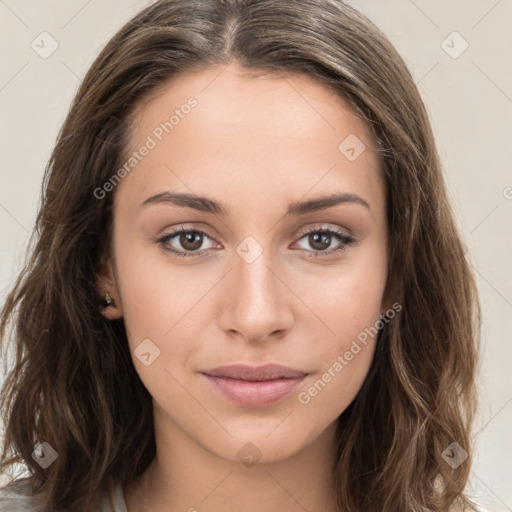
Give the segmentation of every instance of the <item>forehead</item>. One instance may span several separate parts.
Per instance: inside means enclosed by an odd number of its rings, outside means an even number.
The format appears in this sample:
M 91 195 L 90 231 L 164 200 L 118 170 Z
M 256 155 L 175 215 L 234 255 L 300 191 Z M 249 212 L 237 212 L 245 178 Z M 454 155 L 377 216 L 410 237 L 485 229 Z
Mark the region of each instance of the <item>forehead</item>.
M 204 195 L 213 188 L 235 200 L 246 192 L 268 196 L 281 191 L 283 198 L 293 200 L 314 189 L 319 192 L 342 184 L 347 188 L 358 188 L 361 193 L 376 194 L 375 185 L 382 182 L 380 160 L 374 150 L 375 140 L 368 126 L 356 113 L 345 98 L 318 80 L 303 74 L 276 73 L 270 74 L 246 69 L 233 62 L 225 68 L 213 67 L 200 71 L 182 73 L 159 87 L 139 105 L 132 126 L 128 155 L 145 146 L 151 147 L 118 186 L 116 193 L 139 203 L 151 192 L 155 193 L 171 190 Z

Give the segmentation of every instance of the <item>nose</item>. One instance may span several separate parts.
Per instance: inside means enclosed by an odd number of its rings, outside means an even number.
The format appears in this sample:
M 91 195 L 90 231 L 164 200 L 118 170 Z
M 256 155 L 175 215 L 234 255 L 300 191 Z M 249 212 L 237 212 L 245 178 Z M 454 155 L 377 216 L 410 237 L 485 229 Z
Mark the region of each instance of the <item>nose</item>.
M 222 307 L 219 318 L 221 328 L 232 337 L 237 335 L 247 341 L 256 342 L 263 342 L 270 338 L 280 337 L 290 329 L 294 321 L 293 310 L 293 294 L 287 286 L 275 263 L 270 256 L 270 250 L 264 250 L 252 263 L 237 254 L 233 256 L 233 267 L 226 278 L 223 288 L 220 292 L 223 296 L 221 301 Z

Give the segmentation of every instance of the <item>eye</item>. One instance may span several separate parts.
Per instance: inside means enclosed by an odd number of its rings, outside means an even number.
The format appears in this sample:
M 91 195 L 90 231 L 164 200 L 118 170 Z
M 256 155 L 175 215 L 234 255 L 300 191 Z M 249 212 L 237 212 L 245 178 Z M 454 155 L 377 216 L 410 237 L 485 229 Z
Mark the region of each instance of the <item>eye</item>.
M 347 235 L 339 229 L 326 227 L 322 227 L 313 229 L 303 234 L 300 240 L 306 239 L 307 244 L 311 246 L 312 250 L 307 249 L 307 252 L 314 257 L 329 256 L 340 253 L 342 251 L 346 250 L 347 246 L 355 243 L 355 239 Z M 333 248 L 328 249 L 335 240 L 339 244 Z
M 209 234 L 202 230 L 198 229 L 187 229 L 182 226 L 180 228 L 169 233 L 157 240 L 160 246 L 166 251 L 180 257 L 197 257 L 202 255 L 208 251 L 209 247 L 199 250 L 206 239 L 213 241 Z M 345 250 L 350 245 L 356 242 L 354 239 L 338 229 L 326 227 L 322 227 L 313 229 L 305 233 L 300 237 L 299 241 L 304 239 L 313 249 L 305 249 L 301 248 L 301 252 L 306 252 L 313 257 L 330 256 Z M 338 245 L 329 249 L 330 245 L 337 240 Z M 174 244 L 181 246 L 177 248 Z
M 168 234 L 157 240 L 161 247 L 168 252 L 180 257 L 196 257 L 206 252 L 206 249 L 200 251 L 196 250 L 202 245 L 205 238 L 212 240 L 207 233 L 198 229 L 187 229 L 181 226 L 180 228 Z M 177 239 L 175 243 L 181 245 L 182 249 L 176 249 L 170 242 L 175 238 Z

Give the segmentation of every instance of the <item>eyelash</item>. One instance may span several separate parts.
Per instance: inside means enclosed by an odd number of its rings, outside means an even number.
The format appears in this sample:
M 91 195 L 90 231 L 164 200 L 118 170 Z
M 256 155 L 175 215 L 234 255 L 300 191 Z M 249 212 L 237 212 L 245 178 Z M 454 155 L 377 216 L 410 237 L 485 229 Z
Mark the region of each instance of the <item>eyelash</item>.
M 341 243 L 340 247 L 326 251 L 308 251 L 302 248 L 300 252 L 305 252 L 314 257 L 322 257 L 326 255 L 330 256 L 341 253 L 346 250 L 347 246 L 354 244 L 356 240 L 335 228 L 322 227 L 320 228 L 315 228 L 302 234 L 298 241 L 309 235 L 315 233 L 327 234 L 333 236 L 338 239 Z M 181 233 L 193 233 L 205 236 L 212 239 L 206 232 L 199 229 L 187 229 L 182 227 L 174 231 L 165 235 L 157 240 L 162 249 L 179 257 L 195 257 L 202 256 L 208 249 L 200 251 L 179 251 L 171 247 L 168 242 Z

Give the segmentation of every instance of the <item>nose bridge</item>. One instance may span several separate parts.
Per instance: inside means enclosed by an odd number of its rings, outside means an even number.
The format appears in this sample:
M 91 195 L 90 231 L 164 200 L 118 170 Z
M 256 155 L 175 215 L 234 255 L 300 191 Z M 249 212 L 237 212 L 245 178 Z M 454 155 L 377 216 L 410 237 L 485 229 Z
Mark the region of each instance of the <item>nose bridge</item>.
M 272 252 L 270 247 L 264 247 L 252 237 L 247 237 L 236 249 L 238 258 L 235 258 L 235 273 L 238 301 L 244 308 L 244 315 L 249 316 L 253 313 L 257 313 L 261 314 L 265 308 L 269 311 L 275 309 L 275 304 L 277 299 L 276 295 L 275 276 L 270 270 L 272 263 Z
M 231 274 L 229 291 L 224 304 L 225 309 L 222 314 L 223 328 L 238 331 L 246 337 L 254 339 L 262 339 L 277 330 L 287 329 L 292 318 L 284 292 L 286 288 L 276 275 L 275 264 L 271 248 L 260 244 L 254 237 L 247 237 L 236 248 L 236 254 L 233 254 L 233 270 Z

